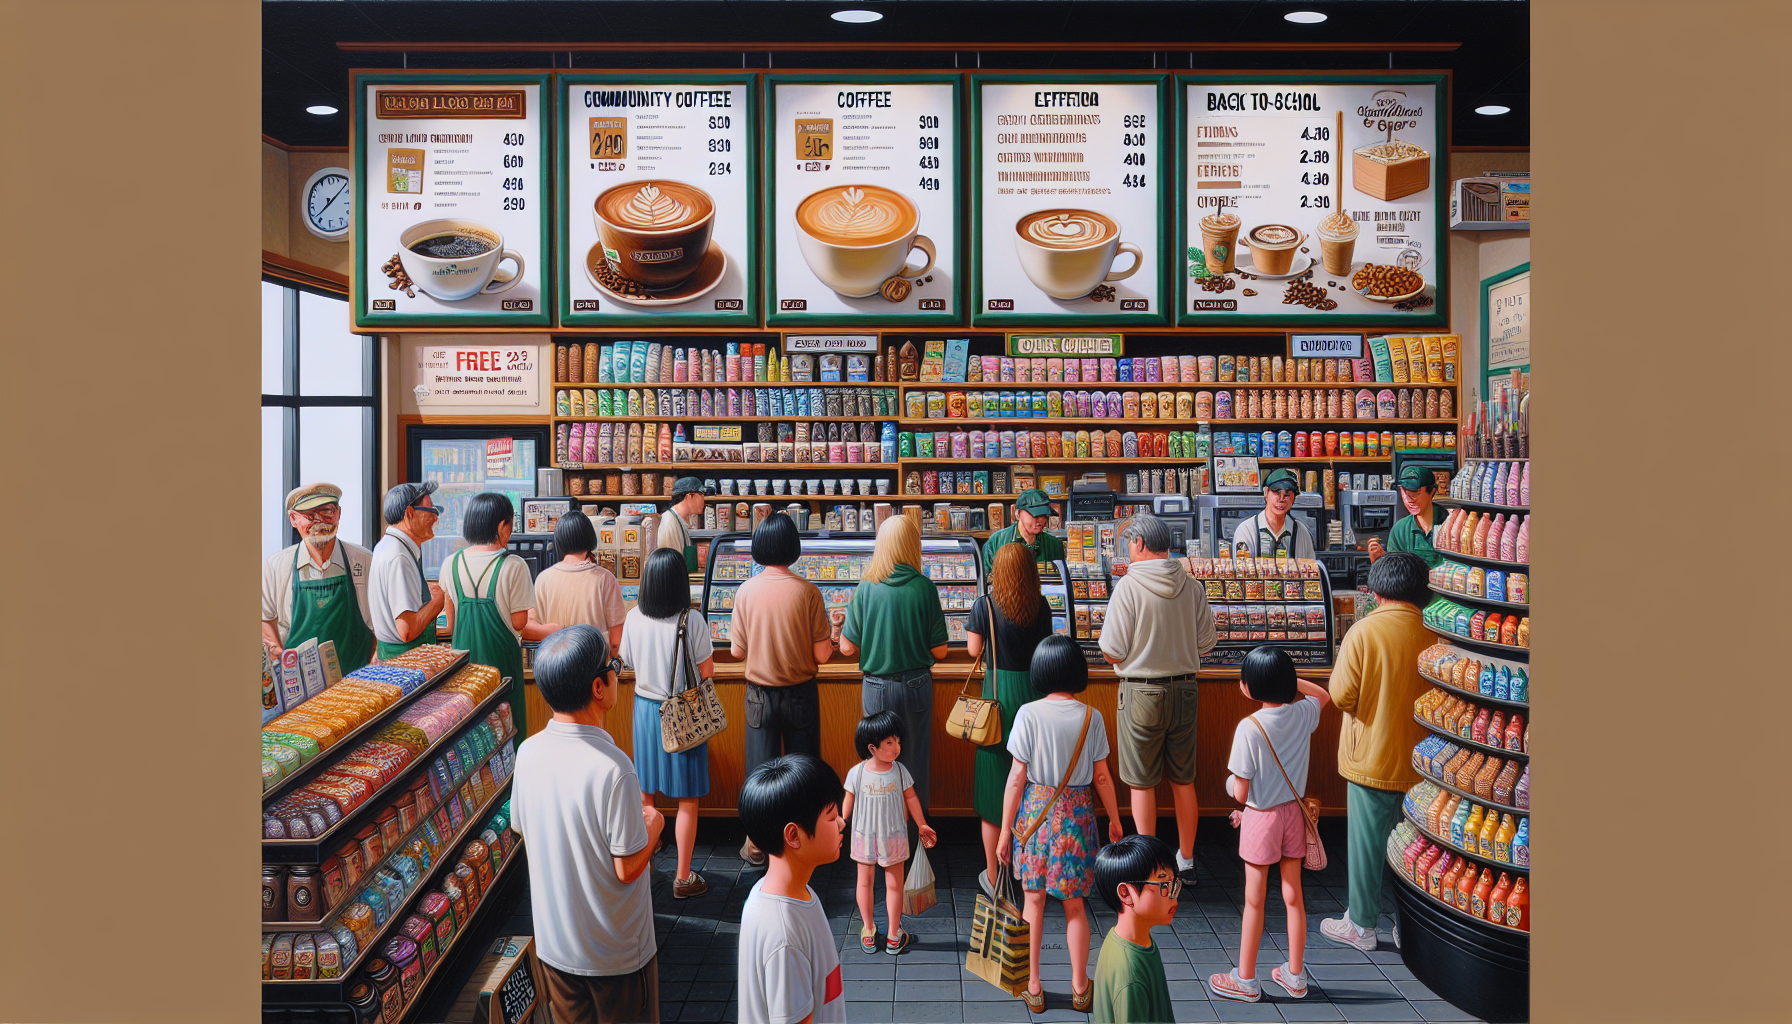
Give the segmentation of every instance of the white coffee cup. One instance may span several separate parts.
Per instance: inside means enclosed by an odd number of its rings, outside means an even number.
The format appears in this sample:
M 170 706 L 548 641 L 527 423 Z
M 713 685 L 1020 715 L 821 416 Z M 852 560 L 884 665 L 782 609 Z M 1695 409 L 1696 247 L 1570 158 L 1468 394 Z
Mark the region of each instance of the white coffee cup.
M 400 234 L 400 264 L 417 287 L 440 301 L 460 301 L 481 294 L 495 294 L 510 290 L 522 281 L 526 263 L 521 253 L 505 247 L 501 233 L 477 223 L 458 219 L 437 219 L 416 224 Z M 468 258 L 437 258 L 413 251 L 411 246 L 434 235 L 456 234 L 478 238 L 491 244 L 486 250 Z M 507 259 L 514 262 L 516 268 L 508 278 L 498 279 L 498 268 Z
M 885 280 L 897 275 L 912 279 L 926 274 L 934 267 L 935 245 L 928 237 L 918 234 L 919 215 L 914 203 L 899 193 L 880 186 L 833 186 L 805 198 L 798 206 L 798 216 L 794 217 L 799 249 L 812 272 L 825 286 L 846 297 L 867 297 L 878 294 Z M 856 205 L 851 196 L 860 196 L 859 202 L 885 203 L 899 212 L 894 237 L 885 237 L 868 244 L 849 244 L 845 230 L 830 238 L 819 237 L 804 222 L 802 213 L 813 204 L 839 199 L 843 209 Z M 917 268 L 908 263 L 909 255 L 917 248 L 926 255 L 925 264 Z
M 1072 300 L 1086 297 L 1097 285 L 1129 278 L 1142 267 L 1142 252 L 1136 244 L 1121 241 L 1118 225 L 1109 217 L 1087 210 L 1054 210 L 1031 213 L 1016 221 L 1015 246 L 1022 268 L 1031 282 L 1042 291 L 1055 299 Z M 1027 236 L 1028 222 L 1042 219 L 1042 214 L 1060 215 L 1073 222 L 1079 219 L 1098 226 L 1100 238 L 1088 244 L 1061 243 L 1048 246 L 1037 243 Z M 1119 252 L 1126 252 L 1135 256 L 1132 265 L 1123 271 L 1111 270 Z

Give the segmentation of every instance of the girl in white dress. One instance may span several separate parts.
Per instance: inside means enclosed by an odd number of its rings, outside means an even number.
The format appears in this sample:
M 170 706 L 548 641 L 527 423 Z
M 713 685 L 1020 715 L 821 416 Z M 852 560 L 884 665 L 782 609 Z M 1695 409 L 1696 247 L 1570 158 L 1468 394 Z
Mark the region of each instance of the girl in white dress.
M 845 782 L 846 795 L 840 813 L 851 820 L 851 857 L 858 863 L 857 900 L 862 920 L 861 947 L 864 954 L 877 954 L 877 934 L 872 910 L 875 868 L 884 868 L 888 921 L 885 950 L 890 955 L 899 955 L 912 944 L 913 936 L 901 928 L 905 862 L 908 858 L 907 816 L 913 814 L 923 846 L 931 848 L 937 840 L 936 831 L 927 825 L 909 770 L 897 761 L 901 753 L 901 718 L 895 711 L 883 710 L 862 718 L 855 731 L 855 747 L 867 758 L 849 770 Z

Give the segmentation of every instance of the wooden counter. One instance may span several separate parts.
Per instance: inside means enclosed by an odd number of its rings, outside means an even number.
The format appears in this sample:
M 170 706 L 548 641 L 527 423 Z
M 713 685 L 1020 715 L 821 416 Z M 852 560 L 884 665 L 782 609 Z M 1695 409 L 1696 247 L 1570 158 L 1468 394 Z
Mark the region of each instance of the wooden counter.
M 1239 806 L 1222 791 L 1235 726 L 1257 706 L 1239 690 L 1237 668 L 1214 668 L 1201 671 L 1197 735 L 1197 792 L 1203 814 L 1224 814 Z M 949 659 L 935 666 L 930 814 L 972 817 L 973 746 L 945 734 L 941 721 L 962 689 L 971 663 L 962 649 L 955 649 Z M 710 794 L 701 803 L 702 815 L 732 816 L 744 777 L 744 678 L 741 664 L 720 653 L 716 657 L 716 685 L 729 717 L 729 729 L 709 742 Z M 851 739 L 862 712 L 857 661 L 838 658 L 821 668 L 819 689 L 823 757 L 843 776 L 858 760 Z M 1344 814 L 1345 782 L 1336 772 L 1336 751 L 1342 714 L 1328 704 L 1312 741 L 1308 795 L 1321 797 L 1326 814 Z M 1081 697 L 1102 714 L 1112 750 L 1119 679 L 1109 666 L 1091 667 L 1091 684 Z M 617 705 L 609 714 L 606 727 L 624 751 L 633 751 L 633 676 L 625 671 Z M 532 684 L 528 693 L 528 722 L 536 732 L 552 715 Z M 1173 805 L 1168 784 L 1159 787 L 1160 816 L 1170 816 Z M 1299 674 L 1323 685 L 1329 676 L 1328 667 L 1303 668 Z M 1126 787 L 1118 786 L 1122 815 L 1130 815 Z M 1109 759 L 1118 783 L 1118 761 Z

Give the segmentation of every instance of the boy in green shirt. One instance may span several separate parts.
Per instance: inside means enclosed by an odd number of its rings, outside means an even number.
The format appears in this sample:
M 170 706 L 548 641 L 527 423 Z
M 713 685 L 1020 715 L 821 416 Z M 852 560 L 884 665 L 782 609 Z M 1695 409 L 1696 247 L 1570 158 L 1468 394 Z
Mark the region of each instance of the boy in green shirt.
M 1090 1011 L 1093 1024 L 1141 1024 L 1174 1021 L 1173 1010 L 1160 951 L 1151 936 L 1151 927 L 1170 925 L 1175 915 L 1181 886 L 1172 849 L 1163 840 L 1151 835 L 1130 835 L 1099 850 L 1095 865 L 1096 888 L 1109 907 L 1119 913 L 1119 921 L 1106 937 L 1100 951 L 1093 981 L 1093 1004 Z

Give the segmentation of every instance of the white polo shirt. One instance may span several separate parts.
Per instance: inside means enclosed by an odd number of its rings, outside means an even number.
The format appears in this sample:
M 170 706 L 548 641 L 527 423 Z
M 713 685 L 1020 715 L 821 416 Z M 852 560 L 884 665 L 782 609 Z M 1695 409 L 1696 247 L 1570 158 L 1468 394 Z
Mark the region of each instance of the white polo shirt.
M 326 565 L 318 566 L 313 559 L 314 553 L 310 546 L 303 543 L 285 548 L 269 557 L 263 564 L 261 578 L 261 621 L 275 621 L 281 639 L 284 644 L 291 624 L 294 553 L 296 546 L 306 549 L 298 558 L 299 578 L 306 581 L 327 579 L 350 571 L 360 611 L 370 627 L 374 626 L 369 610 L 368 581 L 371 573 L 372 555 L 368 550 L 342 540 L 338 537 Z
M 373 550 L 367 600 L 372 629 L 377 639 L 388 644 L 398 644 L 406 642 L 397 634 L 396 619 L 399 614 L 419 611 L 429 601 L 420 566 L 420 548 L 412 538 L 397 527 L 390 527 Z

